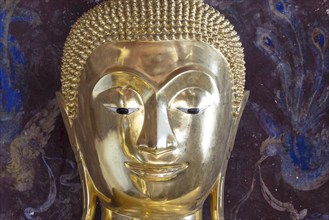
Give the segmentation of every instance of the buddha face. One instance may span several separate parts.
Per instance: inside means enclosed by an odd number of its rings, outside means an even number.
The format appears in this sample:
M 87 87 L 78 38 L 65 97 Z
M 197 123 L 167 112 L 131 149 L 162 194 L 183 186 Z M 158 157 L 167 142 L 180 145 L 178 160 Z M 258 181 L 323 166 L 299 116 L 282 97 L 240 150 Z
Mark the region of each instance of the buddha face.
M 112 43 L 105 44 L 97 48 L 88 59 L 80 81 L 79 90 L 78 117 L 73 123 L 74 133 L 88 171 L 98 195 L 108 208 L 124 214 L 141 215 L 154 212 L 160 215 L 170 212 L 174 215 L 184 215 L 200 208 L 220 174 L 230 137 L 235 136 L 232 132 L 233 128 L 231 80 L 227 61 L 219 51 L 201 42 L 184 41 L 134 42 Z

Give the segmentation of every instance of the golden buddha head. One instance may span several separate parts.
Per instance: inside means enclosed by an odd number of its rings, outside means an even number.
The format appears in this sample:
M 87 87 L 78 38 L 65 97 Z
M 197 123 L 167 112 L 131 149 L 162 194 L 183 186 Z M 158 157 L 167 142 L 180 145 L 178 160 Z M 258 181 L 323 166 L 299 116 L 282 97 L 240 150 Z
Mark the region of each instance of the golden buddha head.
M 230 151 L 234 141 L 239 120 L 247 99 L 247 93 L 244 93 L 244 68 L 243 51 L 237 35 L 228 21 L 218 12 L 200 1 L 194 0 L 113 0 L 104 2 L 83 15 L 73 27 L 65 44 L 62 68 L 62 92 L 57 94 L 61 110 L 71 143 L 79 163 L 85 198 L 85 209 L 84 218 L 89 219 L 93 214 L 96 196 L 100 199 L 103 209 L 103 218 L 107 219 L 117 215 L 138 218 L 176 218 L 196 217 L 208 195 L 212 192 L 214 200 L 212 206 L 213 216 L 218 217 L 221 207 L 218 201 Z

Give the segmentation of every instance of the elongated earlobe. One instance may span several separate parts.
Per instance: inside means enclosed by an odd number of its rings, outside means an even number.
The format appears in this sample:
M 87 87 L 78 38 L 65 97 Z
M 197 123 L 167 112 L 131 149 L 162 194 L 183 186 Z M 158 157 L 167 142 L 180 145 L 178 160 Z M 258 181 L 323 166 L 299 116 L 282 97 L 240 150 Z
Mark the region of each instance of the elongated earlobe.
M 237 131 L 242 115 L 248 100 L 250 92 L 245 90 L 244 95 L 240 103 L 238 110 L 238 114 L 236 116 L 235 114 L 233 127 L 231 130 L 229 139 L 228 146 L 229 153 L 231 152 L 234 145 L 234 143 L 236 136 Z M 231 155 L 228 155 L 228 156 L 229 157 Z
M 220 197 L 220 188 L 221 182 L 220 177 L 218 181 L 216 183 L 212 189 L 210 196 L 210 201 L 211 215 L 211 219 L 214 220 L 219 220 L 224 219 L 222 215 L 225 213 L 221 213 L 219 209 L 220 209 L 220 205 L 219 202 L 221 201 L 219 197 Z
M 75 157 L 78 165 L 78 169 L 82 186 L 83 194 L 83 205 L 84 209 L 82 217 L 82 220 L 90 220 L 94 219 L 94 217 L 96 206 L 96 196 L 94 188 L 90 177 L 85 165 L 84 158 L 83 160 L 75 135 L 76 137 L 73 121 L 69 117 L 64 99 L 60 92 L 56 92 L 56 96 L 60 111 L 65 125 L 71 146 L 75 154 Z
M 244 96 L 241 102 L 239 107 L 238 114 L 235 116 L 232 128 L 230 134 L 227 147 L 225 154 L 224 160 L 221 167 L 221 170 L 216 183 L 212 189 L 211 194 L 211 215 L 212 219 L 217 220 L 224 220 L 224 190 L 225 178 L 228 162 L 231 152 L 233 149 L 235 139 L 239 123 L 243 112 L 249 97 L 249 91 L 245 91 Z
M 76 145 L 75 142 L 75 137 L 73 129 L 73 123 L 71 119 L 70 120 L 69 115 L 67 111 L 66 104 L 64 100 L 64 98 L 60 92 L 56 92 L 56 97 L 61 114 L 65 125 L 65 127 L 67 131 L 70 143 L 72 147 Z

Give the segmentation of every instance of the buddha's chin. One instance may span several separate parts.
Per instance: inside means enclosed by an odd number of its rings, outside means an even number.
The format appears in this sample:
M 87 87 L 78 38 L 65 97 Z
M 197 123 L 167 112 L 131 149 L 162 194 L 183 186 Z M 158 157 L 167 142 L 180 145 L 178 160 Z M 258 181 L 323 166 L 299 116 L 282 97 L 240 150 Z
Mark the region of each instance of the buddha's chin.
M 164 217 L 168 218 L 182 217 L 186 216 L 191 215 L 201 209 L 206 198 L 197 199 L 195 196 L 200 194 L 201 190 L 198 188 L 193 191 L 185 195 L 175 199 L 171 200 L 164 198 L 153 199 L 148 197 L 142 198 L 133 197 L 127 193 L 119 191 L 114 189 L 113 192 L 114 203 L 106 204 L 102 202 L 104 207 L 114 212 L 124 215 L 138 218 L 142 218 L 146 216 L 152 215 L 152 219 L 156 219 L 158 215 L 162 220 Z

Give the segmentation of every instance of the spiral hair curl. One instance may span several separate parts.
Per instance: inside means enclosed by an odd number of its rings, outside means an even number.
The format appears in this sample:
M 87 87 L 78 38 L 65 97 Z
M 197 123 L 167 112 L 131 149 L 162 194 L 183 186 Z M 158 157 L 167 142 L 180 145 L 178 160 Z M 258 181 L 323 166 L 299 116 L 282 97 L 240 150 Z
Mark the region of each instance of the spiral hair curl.
M 239 37 L 228 20 L 216 10 L 199 0 L 108 0 L 98 5 L 81 16 L 72 28 L 64 46 L 64 51 L 62 61 L 62 92 L 66 106 L 69 118 L 73 120 L 77 116 L 78 96 L 78 90 L 81 72 L 85 65 L 87 59 L 94 50 L 99 46 L 108 42 L 156 41 L 167 40 L 194 40 L 203 42 L 213 46 L 221 52 L 227 60 L 230 66 L 230 71 L 233 88 L 232 104 L 234 116 L 238 113 L 240 103 L 243 97 L 245 80 L 245 66 L 243 49 L 241 45 Z

